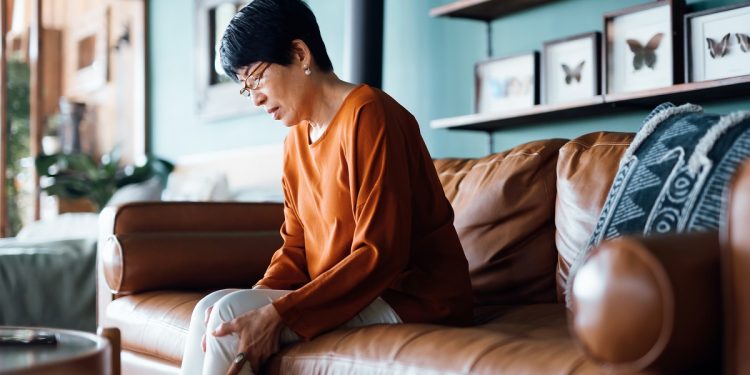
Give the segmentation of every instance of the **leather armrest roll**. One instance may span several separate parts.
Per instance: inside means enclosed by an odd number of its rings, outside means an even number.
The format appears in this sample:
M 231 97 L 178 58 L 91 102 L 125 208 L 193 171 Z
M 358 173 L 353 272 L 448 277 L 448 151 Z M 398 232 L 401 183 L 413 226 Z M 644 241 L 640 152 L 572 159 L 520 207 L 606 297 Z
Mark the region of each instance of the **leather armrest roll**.
M 110 290 L 117 294 L 129 294 L 160 289 L 174 289 L 203 290 L 234 287 L 249 288 L 262 277 L 274 252 L 281 246 L 282 241 L 278 232 L 219 233 L 215 232 L 195 232 L 193 233 L 144 233 L 113 235 L 108 238 L 101 254 L 105 277 Z
M 574 279 L 572 289 L 571 331 L 577 342 L 592 360 L 609 370 L 634 372 L 655 370 L 660 373 L 680 373 L 685 370 L 714 365 L 720 360 L 721 336 L 721 295 L 719 261 L 719 239 L 717 231 L 645 237 L 624 237 L 603 243 L 593 251 Z
M 109 207 L 105 210 L 115 210 L 108 215 L 114 216 L 111 231 L 116 234 L 152 232 L 188 232 L 197 231 L 212 232 L 270 230 L 278 231 L 284 219 L 283 212 L 283 205 L 279 203 L 221 202 L 136 202 L 117 207 Z
M 218 288 L 239 287 L 248 288 L 261 278 L 273 254 L 283 244 L 279 232 L 283 219 L 283 205 L 278 203 L 204 202 L 139 202 L 117 207 L 108 207 L 102 212 L 99 254 L 103 277 L 112 293 L 123 295 L 159 289 L 207 290 Z
M 722 275 L 724 276 L 725 338 L 726 374 L 750 374 L 750 316 L 750 294 L 747 289 L 750 283 L 750 160 L 748 158 L 736 172 L 730 186 L 727 210 L 722 236 Z

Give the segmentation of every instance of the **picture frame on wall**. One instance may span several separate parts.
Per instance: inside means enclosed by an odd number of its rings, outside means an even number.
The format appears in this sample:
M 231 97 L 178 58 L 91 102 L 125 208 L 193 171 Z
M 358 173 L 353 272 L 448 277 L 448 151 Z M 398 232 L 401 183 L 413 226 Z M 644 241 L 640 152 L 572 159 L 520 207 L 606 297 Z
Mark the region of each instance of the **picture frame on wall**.
M 479 62 L 475 64 L 475 113 L 510 112 L 530 108 L 539 103 L 539 54 L 537 50 L 533 52 L 497 58 Z
M 109 30 L 110 12 L 109 7 L 105 6 L 91 10 L 85 19 L 92 20 L 91 22 L 78 23 L 72 28 L 73 50 L 73 59 L 72 64 L 74 71 L 73 91 L 78 95 L 85 95 L 102 88 L 106 85 L 109 79 Z
M 750 1 L 741 3 L 689 14 L 684 17 L 685 31 L 685 78 L 686 82 L 695 82 L 740 76 L 750 74 Z
M 669 86 L 683 82 L 683 60 L 682 23 L 685 6 L 683 0 L 661 0 L 624 9 L 604 15 L 604 41 L 603 62 L 604 72 L 602 92 L 606 94 L 622 93 L 653 89 Z
M 195 113 L 203 122 L 214 122 L 244 116 L 261 113 L 263 109 L 249 104 L 246 98 L 238 94 L 237 85 L 225 76 L 218 60 L 218 50 L 224 30 L 235 13 L 250 2 L 250 0 L 194 0 L 194 18 L 195 36 L 193 40 L 195 53 L 193 74 L 195 104 L 194 109 Z
M 591 98 L 600 94 L 600 74 L 601 70 L 600 55 L 601 34 L 597 32 L 591 32 L 545 42 L 543 46 L 541 61 L 541 103 L 546 104 L 558 104 L 579 101 Z

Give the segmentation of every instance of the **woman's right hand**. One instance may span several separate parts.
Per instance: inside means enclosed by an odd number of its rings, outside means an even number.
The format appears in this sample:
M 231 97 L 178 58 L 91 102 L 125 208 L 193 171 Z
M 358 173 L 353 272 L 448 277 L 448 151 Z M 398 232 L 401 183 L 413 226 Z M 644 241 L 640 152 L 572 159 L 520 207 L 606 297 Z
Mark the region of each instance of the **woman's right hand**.
M 209 306 L 206 310 L 204 316 L 204 327 L 208 328 L 207 327 L 207 324 L 210 318 L 210 315 L 212 311 L 213 307 L 214 306 Z M 202 338 L 202 349 L 205 354 L 206 351 L 206 336 L 204 332 L 204 334 Z M 205 333 L 205 329 L 204 328 L 204 330 Z
M 209 306 L 206 310 L 204 314 L 204 327 L 207 328 L 208 321 L 209 321 L 213 306 Z M 205 333 L 203 334 L 201 347 L 204 353 L 206 352 L 206 337 Z M 256 285 L 251 289 L 271 289 L 267 287 L 262 285 Z

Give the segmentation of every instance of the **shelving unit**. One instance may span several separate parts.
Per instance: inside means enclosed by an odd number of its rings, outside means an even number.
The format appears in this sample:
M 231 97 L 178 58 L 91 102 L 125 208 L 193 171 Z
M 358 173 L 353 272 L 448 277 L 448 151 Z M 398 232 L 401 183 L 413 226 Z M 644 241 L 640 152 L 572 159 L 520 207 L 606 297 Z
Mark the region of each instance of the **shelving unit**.
M 662 88 L 626 93 L 621 93 L 594 97 L 587 100 L 555 105 L 537 105 L 531 108 L 519 111 L 494 113 L 471 114 L 467 115 L 433 120 L 430 124 L 432 128 L 442 128 L 485 131 L 489 132 L 505 128 L 552 120 L 561 120 L 593 116 L 620 110 L 650 108 L 667 101 L 671 101 L 676 103 L 706 101 L 733 98 L 750 94 L 750 76 L 742 76 L 716 80 L 679 84 Z
M 445 17 L 464 18 L 484 21 L 488 22 L 500 17 L 519 11 L 555 1 L 556 0 L 459 0 L 452 3 L 431 9 L 430 16 L 435 17 Z
M 597 96 L 589 99 L 569 103 L 549 105 L 541 104 L 528 109 L 508 112 L 472 114 L 432 120 L 430 126 L 434 128 L 482 131 L 490 133 L 497 130 L 552 120 L 556 121 L 586 117 L 621 111 L 637 109 L 649 109 L 663 102 L 669 101 L 679 104 L 685 102 L 699 102 L 750 96 L 750 75 L 700 82 L 684 83 L 657 89 Z M 490 22 L 495 19 L 522 10 L 553 2 L 556 0 L 459 0 L 433 9 L 429 13 L 434 17 L 454 17 L 485 21 L 488 26 L 488 54 L 491 55 Z M 490 149 L 492 149 L 492 139 L 490 135 Z

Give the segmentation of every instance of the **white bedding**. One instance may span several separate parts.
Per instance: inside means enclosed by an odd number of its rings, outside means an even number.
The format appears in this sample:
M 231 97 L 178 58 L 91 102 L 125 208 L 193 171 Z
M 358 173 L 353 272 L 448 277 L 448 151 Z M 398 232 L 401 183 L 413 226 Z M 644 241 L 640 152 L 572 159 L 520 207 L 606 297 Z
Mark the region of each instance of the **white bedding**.
M 36 222 L 28 226 L 15 238 L 0 239 L 0 325 L 44 326 L 94 331 L 96 327 L 95 322 L 95 275 L 97 220 L 97 214 L 64 214 L 52 220 Z

